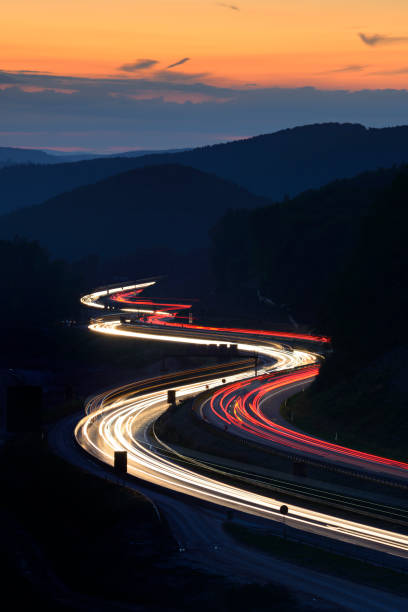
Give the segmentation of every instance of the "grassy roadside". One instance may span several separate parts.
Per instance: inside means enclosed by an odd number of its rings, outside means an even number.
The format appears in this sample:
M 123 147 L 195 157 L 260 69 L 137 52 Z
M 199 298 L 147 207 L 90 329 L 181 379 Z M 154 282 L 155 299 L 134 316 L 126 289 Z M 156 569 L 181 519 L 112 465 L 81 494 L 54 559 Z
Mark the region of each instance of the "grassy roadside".
M 0 373 L 0 385 L 13 385 L 20 381 L 30 384 L 41 385 L 43 389 L 43 424 L 50 423 L 80 410 L 86 397 L 103 389 L 124 384 L 141 377 L 148 378 L 159 374 L 163 371 L 180 370 L 203 366 L 216 361 L 216 358 L 191 349 L 188 353 L 182 344 L 159 342 L 148 339 L 117 338 L 91 332 L 84 326 L 64 327 L 60 325 L 55 325 L 48 328 L 17 330 L 14 336 L 11 332 L 4 334 L 3 352 L 0 356 L 0 371 L 3 367 L 3 380 Z M 15 369 L 16 376 L 6 374 Z
M 408 349 L 402 346 L 389 351 L 371 361 L 357 365 L 353 360 L 352 355 L 348 356 L 344 353 L 334 354 L 323 364 L 318 379 L 304 392 L 291 397 L 281 409 L 282 415 L 301 429 L 311 434 L 329 441 L 336 441 L 341 445 L 405 462 L 408 462 L 408 421 L 406 417 L 408 401 L 407 384 L 408 360 Z
M 286 420 L 307 433 L 323 439 L 365 452 L 371 453 L 401 461 L 407 462 L 408 456 L 406 441 L 408 433 L 408 426 L 406 416 L 406 401 L 401 402 L 399 398 L 390 399 L 383 394 L 379 388 L 381 384 L 377 380 L 376 387 L 364 390 L 345 383 L 316 394 L 310 389 L 292 396 L 281 407 L 281 414 Z
M 232 460 L 245 465 L 249 471 L 256 471 L 259 466 L 266 470 L 270 470 L 279 477 L 284 479 L 293 477 L 293 461 L 284 455 L 277 454 L 267 447 L 235 436 L 216 427 L 202 420 L 193 412 L 191 399 L 169 409 L 161 415 L 155 424 L 155 432 L 160 439 L 171 446 L 172 444 L 218 458 Z M 318 483 L 318 487 L 324 489 L 326 482 L 331 486 L 345 487 L 350 490 L 350 495 L 358 497 L 366 495 L 370 498 L 377 495 L 378 489 L 378 482 L 358 478 L 331 470 L 327 470 L 317 465 L 309 465 L 307 473 L 307 478 L 304 483 L 306 486 L 309 479 Z M 401 492 L 393 487 L 382 484 L 383 491 L 394 500 L 395 505 L 399 505 Z
M 117 542 L 132 535 L 131 523 L 134 519 L 144 554 L 158 555 L 163 548 L 172 547 L 173 541 L 158 520 L 151 504 L 142 496 L 133 491 L 102 480 L 73 467 L 49 451 L 46 445 L 32 434 L 11 440 L 2 448 L 0 456 L 0 484 L 2 491 L 2 509 L 13 516 L 21 525 L 40 545 L 53 567 L 57 575 L 62 576 L 70 588 L 100 596 L 113 597 L 117 596 L 116 588 L 122 583 L 120 591 L 122 597 L 130 598 L 134 586 L 126 583 L 127 562 L 141 565 L 140 553 L 130 548 L 121 549 Z M 106 563 L 109 557 L 116 559 L 116 563 Z
M 389 591 L 404 597 L 408 597 L 408 582 L 406 574 L 380 567 L 305 544 L 283 539 L 275 535 L 262 532 L 257 533 L 249 528 L 226 521 L 223 526 L 225 531 L 240 543 L 278 558 L 303 567 L 378 589 Z
M 275 610 L 303 612 L 303 605 L 294 598 L 288 589 L 272 583 L 266 586 L 235 584 L 221 576 L 212 575 L 192 568 L 188 562 L 183 565 L 176 544 L 165 525 L 159 521 L 150 503 L 136 492 L 93 476 L 74 467 L 52 454 L 37 436 L 27 435 L 9 441 L 0 451 L 0 484 L 3 495 L 0 505 L 1 526 L 0 541 L 7 552 L 2 555 L 0 568 L 7 583 L 3 588 L 3 594 L 12 594 L 14 608 L 19 610 L 38 605 L 45 612 L 63 612 L 73 609 L 70 605 L 57 604 L 47 592 L 38 591 L 26 576 L 37 572 L 37 557 L 72 591 L 96 598 L 96 609 L 100 609 L 98 602 L 116 602 L 127 602 L 155 612 L 165 610 L 207 612 L 209 608 L 216 612 L 257 610 L 264 611 L 264 601 L 273 602 Z M 15 544 L 14 533 L 6 518 L 12 516 L 12 521 L 27 542 L 28 556 L 14 554 Z M 43 573 L 40 578 L 46 585 L 50 578 Z M 29 548 L 37 551 L 37 556 L 30 558 Z

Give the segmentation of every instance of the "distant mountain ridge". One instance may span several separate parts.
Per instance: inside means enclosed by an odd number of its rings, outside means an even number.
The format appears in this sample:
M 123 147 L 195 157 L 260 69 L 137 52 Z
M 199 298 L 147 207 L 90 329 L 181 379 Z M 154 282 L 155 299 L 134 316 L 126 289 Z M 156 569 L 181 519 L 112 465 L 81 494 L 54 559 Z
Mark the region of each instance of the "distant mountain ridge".
M 107 153 L 105 154 L 73 152 L 61 152 L 48 149 L 32 149 L 16 147 L 0 147 L 0 168 L 17 165 L 34 164 L 39 164 L 43 165 L 69 163 L 94 159 L 104 159 L 118 157 L 130 157 L 135 158 L 143 156 L 158 154 L 165 154 L 181 152 L 189 149 L 171 149 L 163 151 L 157 150 L 131 150 L 120 153 Z
M 115 256 L 133 252 L 138 249 L 169 248 L 180 251 L 209 246 L 208 232 L 212 224 L 232 206 L 239 209 L 252 209 L 269 204 L 268 200 L 254 195 L 227 181 L 191 168 L 175 165 L 143 167 L 119 174 L 94 184 L 81 187 L 55 197 L 41 204 L 21 209 L 0 218 L 0 238 L 11 239 L 16 235 L 37 240 L 55 256 L 73 259 L 95 253 L 102 257 Z
M 361 172 L 408 162 L 408 126 L 385 128 L 366 128 L 359 124 L 325 123 L 292 128 L 243 140 L 172 153 L 158 153 L 132 158 L 125 157 L 96 159 L 80 162 L 48 165 L 4 168 L 0 171 L 1 212 L 7 212 L 21 207 L 40 203 L 56 195 L 87 184 L 91 184 L 120 172 L 151 165 L 178 164 L 189 166 L 234 182 L 252 192 L 279 201 L 286 195 L 291 197 L 311 188 L 317 188 L 335 179 L 352 177 Z
M 8 166 L 18 164 L 42 164 L 55 163 L 54 156 L 43 151 L 39 150 L 9 147 L 0 147 L 0 167 Z
M 94 159 L 118 158 L 129 157 L 135 158 L 144 156 L 160 154 L 167 154 L 186 151 L 190 149 L 184 148 L 176 148 L 178 149 L 155 150 L 129 150 L 118 153 L 92 153 L 70 152 L 65 152 L 46 150 L 43 151 L 48 154 L 55 160 L 47 163 L 68 163 L 80 161 L 86 161 Z

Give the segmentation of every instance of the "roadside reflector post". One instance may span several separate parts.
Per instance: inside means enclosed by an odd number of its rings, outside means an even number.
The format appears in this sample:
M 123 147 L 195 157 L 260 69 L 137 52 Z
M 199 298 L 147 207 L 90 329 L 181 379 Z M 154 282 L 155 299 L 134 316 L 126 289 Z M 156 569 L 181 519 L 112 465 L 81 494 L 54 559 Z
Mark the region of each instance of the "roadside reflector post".
M 167 400 L 168 404 L 175 404 L 176 402 L 176 392 L 174 389 L 170 389 L 167 393 Z
M 114 469 L 115 471 L 120 473 L 125 474 L 127 473 L 127 452 L 125 451 L 115 451 L 114 454 Z
M 288 513 L 289 511 L 288 506 L 284 505 L 281 505 L 279 511 L 282 516 L 283 530 L 283 536 L 286 541 L 286 524 L 285 517 Z

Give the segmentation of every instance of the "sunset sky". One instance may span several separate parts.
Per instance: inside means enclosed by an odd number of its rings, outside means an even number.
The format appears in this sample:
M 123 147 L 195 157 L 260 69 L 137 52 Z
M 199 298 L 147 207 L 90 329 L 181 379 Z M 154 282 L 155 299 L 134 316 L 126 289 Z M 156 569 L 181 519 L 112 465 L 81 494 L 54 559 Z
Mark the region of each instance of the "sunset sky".
M 319 119 L 304 110 L 303 95 L 323 95 L 329 112 L 322 120 L 354 121 L 352 107 L 344 110 L 344 96 L 348 91 L 347 106 L 356 91 L 373 90 L 375 113 L 368 113 L 366 124 L 389 124 L 407 122 L 404 113 L 408 72 L 408 2 L 404 0 L 242 0 L 222 2 L 198 0 L 2 0 L 2 26 L 0 78 L 0 106 L 3 110 L 0 131 L 4 145 L 107 150 L 150 147 L 187 146 L 253 134 L 253 130 L 266 131 Z M 233 123 L 210 122 L 208 105 L 223 108 L 242 99 L 240 119 Z M 273 120 L 254 123 L 253 118 L 245 125 L 244 106 L 249 114 L 259 112 L 259 95 L 267 105 L 267 91 L 270 95 Z M 172 114 L 175 105 L 185 107 L 185 102 L 194 104 L 195 118 L 188 119 L 190 126 L 180 125 L 181 116 Z M 290 98 L 298 110 L 289 118 L 282 111 L 282 100 L 276 105 L 276 91 L 279 95 L 291 91 Z M 132 106 L 143 129 L 134 123 L 124 126 Z M 355 120 L 362 122 L 360 101 L 355 110 Z M 89 116 L 92 103 L 96 114 Z

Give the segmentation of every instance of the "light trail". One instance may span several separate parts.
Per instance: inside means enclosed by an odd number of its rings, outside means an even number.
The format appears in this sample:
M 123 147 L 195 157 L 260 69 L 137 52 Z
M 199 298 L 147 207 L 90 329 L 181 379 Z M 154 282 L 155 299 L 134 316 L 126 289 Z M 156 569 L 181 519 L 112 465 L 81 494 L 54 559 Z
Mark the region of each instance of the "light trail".
M 297 350 L 289 351 L 275 345 L 235 342 L 233 337 L 229 340 L 222 337 L 218 339 L 184 335 L 182 327 L 177 329 L 178 333 L 170 335 L 165 333 L 165 328 L 161 331 L 151 331 L 141 326 L 123 326 L 120 320 L 100 320 L 89 324 L 89 330 L 108 335 L 181 343 L 210 346 L 219 346 L 224 345 L 228 347 L 236 344 L 238 350 L 248 352 L 252 354 L 257 353 L 261 354 L 268 358 L 268 365 L 271 360 L 274 364 L 259 368 L 259 373 L 264 373 L 268 371 L 294 368 L 312 363 L 317 359 L 315 355 L 306 351 Z M 245 374 L 245 378 L 249 375 L 250 371 Z
M 130 312 L 145 312 L 151 315 L 148 319 L 149 323 L 175 327 L 180 327 L 180 324 L 168 320 L 175 318 L 176 313 L 182 310 L 191 308 L 191 304 L 178 304 L 162 303 L 157 301 L 142 299 L 137 297 L 143 289 L 156 283 L 156 281 L 142 284 L 137 284 L 109 290 L 105 290 L 94 292 L 81 298 L 81 302 L 88 306 L 92 306 L 105 309 L 105 305 L 99 299 L 109 297 L 114 301 L 122 304 L 163 307 L 167 310 L 163 311 L 156 308 L 149 310 L 143 310 L 137 309 Z M 247 329 L 245 328 L 231 328 L 208 326 L 201 326 L 186 323 L 182 325 L 183 329 L 188 329 L 207 332 L 216 332 L 261 336 L 273 338 L 281 338 L 314 342 L 329 343 L 330 339 L 324 336 L 319 336 L 289 332 Z M 126 311 L 130 311 L 129 307 Z
M 359 469 L 378 473 L 383 472 L 398 478 L 408 478 L 408 463 L 403 462 L 352 449 L 308 435 L 289 427 L 279 424 L 267 415 L 267 411 L 264 407 L 275 391 L 308 379 L 317 376 L 319 370 L 315 365 L 302 371 L 273 377 L 266 375 L 259 379 L 226 385 L 206 401 L 206 406 L 219 421 L 240 431 L 251 434 L 262 440 L 269 442 L 274 446 L 286 448 L 290 452 L 318 458 Z
M 166 390 L 148 392 L 136 397 L 129 397 L 129 392 L 122 398 L 112 402 L 109 392 L 104 396 L 100 396 L 94 410 L 80 421 L 75 430 L 76 438 L 83 448 L 99 459 L 109 464 L 113 464 L 114 451 L 126 450 L 128 454 L 128 472 L 135 476 L 164 487 L 221 505 L 272 520 L 281 520 L 279 509 L 282 502 L 274 498 L 266 497 L 200 474 L 191 469 L 182 466 L 162 455 L 146 435 L 150 426 L 166 408 Z M 290 509 L 290 516 L 286 517 L 291 526 L 316 534 L 334 538 L 343 541 L 350 542 L 408 558 L 408 536 L 347 520 L 291 504 Z M 220 379 L 210 378 L 200 382 L 176 385 L 178 395 L 182 397 L 195 394 L 209 387 L 219 386 Z
M 152 309 L 149 325 L 125 323 L 119 319 L 97 319 L 89 326 L 92 331 L 108 335 L 164 341 L 209 345 L 237 345 L 238 350 L 263 355 L 263 361 L 258 370 L 259 377 L 253 378 L 253 368 L 231 369 L 228 373 L 217 371 L 221 366 L 172 375 L 171 381 L 165 376 L 149 381 L 142 389 L 139 383 L 98 395 L 87 404 L 85 417 L 78 423 L 75 432 L 76 440 L 87 451 L 102 461 L 112 465 L 115 450 L 125 450 L 128 454 L 128 473 L 158 485 L 218 504 L 274 520 L 281 520 L 279 509 L 282 502 L 246 490 L 203 475 L 191 468 L 182 466 L 165 456 L 149 435 L 149 429 L 160 414 L 166 410 L 166 389 L 156 389 L 163 385 L 176 390 L 178 398 L 195 395 L 207 389 L 216 389 L 210 401 L 215 414 L 233 425 L 245 429 L 249 428 L 259 436 L 280 436 L 289 440 L 294 430 L 276 427 L 261 410 L 262 403 L 268 396 L 301 381 L 306 382 L 312 380 L 318 372 L 318 356 L 312 352 L 283 346 L 272 341 L 279 333 L 265 331 L 179 325 L 171 322 L 174 312 L 171 304 L 154 304 L 167 309 L 159 312 Z M 291 525 L 299 529 L 372 548 L 408 558 L 408 536 L 347 520 L 291 504 L 289 521 Z M 137 298 L 130 301 L 128 291 L 139 292 L 144 288 L 136 283 L 131 287 L 95 292 L 81 299 L 84 304 L 100 307 L 112 292 L 116 303 L 127 304 L 131 301 L 137 307 Z M 327 342 L 319 336 L 290 334 L 292 338 Z M 305 435 L 313 443 L 322 442 Z M 347 452 L 351 450 L 325 443 Z M 363 458 L 372 461 L 374 456 L 367 456 Z M 226 380 L 228 385 L 220 387 Z
M 111 289 L 102 289 L 86 295 L 82 296 L 80 300 L 82 304 L 91 307 L 103 309 L 106 308 L 104 304 L 100 302 L 100 299 L 120 292 L 126 292 L 131 290 L 137 293 L 141 292 L 145 288 L 149 286 L 154 285 L 156 281 L 143 282 L 145 283 L 125 285 L 119 287 L 115 287 Z

